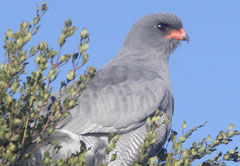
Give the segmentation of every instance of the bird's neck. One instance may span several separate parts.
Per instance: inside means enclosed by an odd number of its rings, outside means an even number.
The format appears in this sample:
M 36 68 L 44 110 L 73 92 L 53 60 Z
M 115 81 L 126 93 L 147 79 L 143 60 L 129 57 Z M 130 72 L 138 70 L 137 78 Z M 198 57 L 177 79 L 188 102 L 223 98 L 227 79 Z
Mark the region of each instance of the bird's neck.
M 138 48 L 140 49 L 130 50 L 128 48 L 126 52 L 125 49 L 121 49 L 119 53 L 113 58 L 120 59 L 132 62 L 136 61 L 144 63 L 155 64 L 163 64 L 167 66 L 168 65 L 169 57 L 169 53 L 162 51 L 161 50 L 163 49 L 155 50 L 142 48 Z
M 128 50 L 128 52 L 121 51 L 107 64 L 109 65 L 113 65 L 113 66 L 117 64 L 117 65 L 128 66 L 140 66 L 144 68 L 145 66 L 148 70 L 152 70 L 154 72 L 159 73 L 164 80 L 169 84 L 166 85 L 169 85 L 169 89 L 171 89 L 171 82 L 168 64 L 168 56 L 165 58 L 158 58 L 163 56 L 158 56 L 159 52 L 153 52 L 149 51 L 148 53 L 141 53 L 132 51 L 132 52 Z

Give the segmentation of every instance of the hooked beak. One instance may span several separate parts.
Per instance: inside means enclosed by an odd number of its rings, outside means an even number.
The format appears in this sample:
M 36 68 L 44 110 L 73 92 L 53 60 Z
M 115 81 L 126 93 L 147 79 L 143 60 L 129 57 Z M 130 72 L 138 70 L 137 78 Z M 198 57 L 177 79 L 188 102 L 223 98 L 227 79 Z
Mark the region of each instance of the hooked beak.
M 171 30 L 169 34 L 164 37 L 164 38 L 168 39 L 173 38 L 173 39 L 187 41 L 188 44 L 189 42 L 189 37 L 187 33 L 185 32 L 183 28 L 178 29 L 180 30 L 174 30 L 176 29 Z

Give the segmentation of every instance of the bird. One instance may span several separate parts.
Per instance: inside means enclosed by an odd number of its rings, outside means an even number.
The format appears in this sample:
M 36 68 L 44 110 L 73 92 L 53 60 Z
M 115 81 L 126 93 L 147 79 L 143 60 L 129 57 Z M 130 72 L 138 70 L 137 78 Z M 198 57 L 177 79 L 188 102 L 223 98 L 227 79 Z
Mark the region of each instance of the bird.
M 158 135 L 157 141 L 151 150 L 153 155 L 157 153 L 162 147 L 168 138 L 171 126 L 171 122 L 174 110 L 174 101 L 168 63 L 170 56 L 180 43 L 180 41 L 189 41 L 188 35 L 183 28 L 182 20 L 172 13 L 156 13 L 144 16 L 134 23 L 127 35 L 120 50 L 108 63 L 98 70 L 77 101 L 78 105 L 70 110 L 70 114 L 68 118 L 58 123 L 53 134 L 47 140 L 56 140 L 61 144 L 61 148 L 57 154 L 51 153 L 53 148 L 46 144 L 39 148 L 35 153 L 33 159 L 26 161 L 30 165 L 41 165 L 44 152 L 49 151 L 53 159 L 65 158 L 70 157 L 72 153 L 78 152 L 81 146 L 82 140 L 89 149 L 85 158 L 87 166 L 97 166 L 108 159 L 105 154 L 105 150 L 108 144 L 108 134 L 113 133 L 119 135 L 119 139 L 116 143 L 115 149 L 111 154 L 116 153 L 117 157 L 115 161 L 109 162 L 108 166 L 131 166 L 133 161 L 137 159 L 137 149 L 144 140 L 146 133 L 146 119 L 154 115 L 157 108 L 163 115 L 159 121 L 164 121 L 167 117 L 169 121 L 155 129 Z

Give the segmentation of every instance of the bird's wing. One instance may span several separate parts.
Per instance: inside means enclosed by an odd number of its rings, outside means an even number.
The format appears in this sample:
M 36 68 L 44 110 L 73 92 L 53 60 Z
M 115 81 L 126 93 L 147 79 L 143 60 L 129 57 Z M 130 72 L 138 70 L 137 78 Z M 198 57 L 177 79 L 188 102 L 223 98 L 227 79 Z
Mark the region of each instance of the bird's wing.
M 87 87 L 79 99 L 79 105 L 71 110 L 71 116 L 65 125 L 61 125 L 61 129 L 79 134 L 98 133 L 107 133 L 112 132 L 119 133 L 129 131 L 136 128 L 145 123 L 147 117 L 155 112 L 159 107 L 163 110 L 168 110 L 169 100 L 172 100 L 172 96 L 170 91 L 166 86 L 166 84 L 162 77 L 154 71 L 149 70 L 141 66 L 117 66 L 110 66 L 100 69 L 89 85 Z

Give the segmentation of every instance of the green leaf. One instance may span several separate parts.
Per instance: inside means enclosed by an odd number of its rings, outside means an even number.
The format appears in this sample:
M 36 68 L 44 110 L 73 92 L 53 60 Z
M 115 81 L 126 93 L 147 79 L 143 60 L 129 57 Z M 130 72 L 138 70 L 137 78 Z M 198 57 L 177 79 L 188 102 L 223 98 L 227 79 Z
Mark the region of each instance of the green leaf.
M 50 128 L 48 128 L 47 131 L 50 136 L 54 131 L 54 128 L 52 127 Z
M 111 162 L 117 159 L 117 154 L 113 154 L 111 157 L 110 162 Z
M 183 136 L 179 138 L 179 142 L 183 142 L 187 139 L 185 138 L 187 137 Z
M 206 142 L 207 140 L 207 142 L 211 140 L 211 135 L 208 135 Z
M 70 27 L 72 24 L 72 23 L 71 19 L 69 19 L 65 21 L 65 25 L 66 27 Z
M 79 46 L 79 51 L 82 55 L 88 48 L 88 43 L 83 43 L 83 44 Z
M 15 135 L 11 137 L 10 141 L 17 141 L 19 137 L 19 135 Z
M 231 123 L 230 122 L 228 129 L 228 130 L 232 130 L 234 127 L 235 126 Z
M 6 104 L 10 104 L 11 103 L 13 99 L 12 98 L 8 93 L 4 98 L 4 100 Z
M 154 164 L 157 159 L 157 156 L 153 156 L 155 157 L 151 157 L 148 162 L 149 164 L 149 166 L 154 166 L 156 164 Z
M 54 117 L 55 119 L 59 119 L 61 116 L 61 112 L 59 110 L 55 113 Z
M 65 41 L 66 37 L 64 34 L 61 34 L 59 38 L 58 37 L 58 42 L 60 47 L 64 44 L 66 40 Z
M 13 120 L 13 124 L 16 125 L 20 124 L 21 123 L 21 119 L 14 118 L 16 119 Z
M 5 35 L 7 38 L 13 37 L 12 36 L 13 34 L 11 29 L 8 29 L 8 30 Z
M 26 32 L 28 33 L 24 36 L 23 40 L 25 44 L 26 43 L 31 40 L 32 35 L 31 32 Z
M 71 96 L 75 96 L 77 91 L 76 92 L 76 88 L 70 88 L 70 92 Z
M 187 126 L 186 121 L 183 121 L 182 126 L 183 131 Z
M 62 57 L 61 55 L 60 62 L 61 62 L 65 61 L 66 57 L 64 54 Z
M 230 138 L 234 136 L 234 131 L 230 131 L 227 135 L 228 138 Z
M 86 28 L 83 28 L 80 34 L 82 39 L 85 39 L 87 36 L 87 32 Z
M 36 142 L 39 143 L 41 142 L 41 139 L 39 135 L 36 139 Z
M 108 136 L 108 143 L 110 143 L 114 136 L 113 132 L 112 134 L 111 132 Z
M 114 143 L 110 143 L 106 149 L 105 153 L 106 151 L 106 154 L 108 154 L 115 148 L 115 144 Z
M 11 151 L 15 151 L 16 149 L 16 145 L 11 142 L 9 146 L 9 148 Z
M 1 80 L 0 83 L 0 88 L 3 89 L 7 86 L 7 85 L 6 81 Z
M 16 44 L 17 49 L 21 49 L 23 47 L 24 43 L 23 39 L 22 38 L 18 38 L 20 39 L 17 39 Z
M 48 78 L 49 80 L 53 80 L 53 79 L 55 76 L 55 70 L 53 69 L 51 69 L 48 74 Z
M 73 100 L 71 100 L 68 104 L 68 109 L 69 109 L 73 108 L 76 104 L 77 103 Z
M 72 70 L 70 70 L 67 75 L 67 79 L 70 81 L 74 79 L 75 77 L 76 76 L 74 71 Z
M 48 10 L 48 8 L 46 2 L 42 2 L 42 5 L 41 10 L 44 11 Z
M 93 77 L 94 76 L 96 72 L 96 68 L 94 67 L 88 67 L 87 70 L 90 77 Z M 159 116 L 158 116 L 159 118 L 161 117 Z

